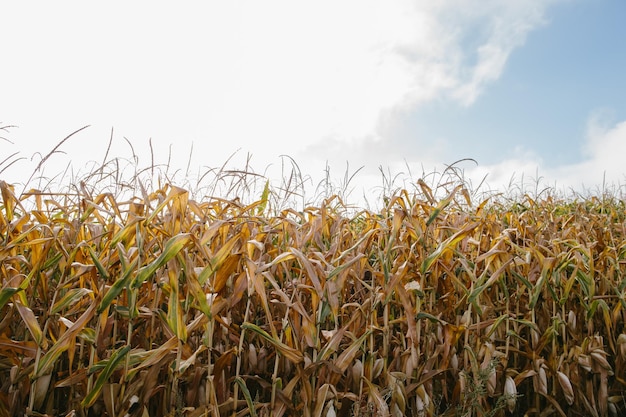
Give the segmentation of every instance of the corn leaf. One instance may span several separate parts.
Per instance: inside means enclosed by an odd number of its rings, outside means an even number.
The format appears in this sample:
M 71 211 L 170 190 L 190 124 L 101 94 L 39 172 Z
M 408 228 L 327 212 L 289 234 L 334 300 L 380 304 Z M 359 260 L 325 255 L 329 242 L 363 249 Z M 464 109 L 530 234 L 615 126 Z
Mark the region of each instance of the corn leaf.
M 256 412 L 252 398 L 250 393 L 245 383 L 241 377 L 237 376 L 235 379 L 235 381 L 241 389 L 248 407 L 249 412 L 252 417 L 256 417 Z
M 289 360 L 294 363 L 298 363 L 302 362 L 304 358 L 302 352 L 288 346 L 278 340 L 274 339 L 271 335 L 256 325 L 251 323 L 246 322 L 241 325 L 241 328 L 252 331 L 257 334 L 270 343 L 284 356 Z
M 138 288 L 148 279 L 155 274 L 155 272 L 180 252 L 185 245 L 191 240 L 191 234 L 187 233 L 183 233 L 170 238 L 167 242 L 161 254 L 152 262 L 148 265 L 140 268 L 135 279 L 132 281 L 131 288 Z
M 64 351 L 68 349 L 71 343 L 74 343 L 74 339 L 78 334 L 94 316 L 96 309 L 96 304 L 94 303 L 87 309 L 71 327 L 66 330 L 63 334 L 50 349 L 40 360 L 33 377 L 35 379 L 50 372 L 56 361 Z
M 104 385 L 109 379 L 121 361 L 131 349 L 130 345 L 126 345 L 113 353 L 109 359 L 101 361 L 106 364 L 96 381 L 92 390 L 86 396 L 81 403 L 82 406 L 88 408 L 94 404 L 100 393 Z
M 35 316 L 32 310 L 27 306 L 23 305 L 20 301 L 16 301 L 15 305 L 21 317 L 33 338 L 38 345 L 44 349 L 47 349 L 47 342 L 44 337 L 43 333 Z

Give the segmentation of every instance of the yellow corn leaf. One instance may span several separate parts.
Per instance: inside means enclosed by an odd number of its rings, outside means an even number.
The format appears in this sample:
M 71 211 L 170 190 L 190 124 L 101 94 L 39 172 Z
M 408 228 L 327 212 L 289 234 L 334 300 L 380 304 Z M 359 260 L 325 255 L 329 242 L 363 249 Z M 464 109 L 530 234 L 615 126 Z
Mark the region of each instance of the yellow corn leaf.
M 261 215 L 264 213 L 267 206 L 270 192 L 270 187 L 269 180 L 267 180 L 259 202 L 259 204 L 257 208 L 257 215 Z
M 63 296 L 61 300 L 57 301 L 53 306 L 51 312 L 53 315 L 71 306 L 77 302 L 84 296 L 88 294 L 92 294 L 94 292 L 86 288 L 72 288 Z
M 116 247 L 118 243 L 123 242 L 127 242 L 132 241 L 131 235 L 135 234 L 137 230 L 136 225 L 144 220 L 142 217 L 137 217 L 130 220 L 130 222 L 126 223 L 122 229 L 116 233 L 116 234 L 111 240 L 109 244 L 110 248 Z
M 286 345 L 278 340 L 269 335 L 268 333 L 256 325 L 246 322 L 241 325 L 242 329 L 250 330 L 257 334 L 270 343 L 284 356 L 290 361 L 297 364 L 304 360 L 303 354 L 299 351 Z
M 305 269 L 309 278 L 313 284 L 319 298 L 323 298 L 323 291 L 320 280 L 310 260 L 299 250 L 295 248 L 291 247 L 289 251 L 294 254 L 301 264 Z
M 175 271 L 169 270 L 169 276 L 170 292 L 168 301 L 167 322 L 168 325 L 172 331 L 181 341 L 186 342 L 187 338 L 187 329 L 184 322 L 183 310 L 179 298 L 179 288 L 177 275 Z
M 457 185 L 451 193 L 447 197 L 440 201 L 440 202 L 430 215 L 426 223 L 426 226 L 429 226 L 438 216 L 443 209 L 447 207 L 454 197 L 454 196 L 462 187 L 462 185 Z
M 333 269 L 328 275 L 327 280 L 331 279 L 345 270 L 349 268 L 357 262 L 361 260 L 366 255 L 362 254 L 358 254 L 358 255 L 354 257 L 348 261 Z
M 198 280 L 201 285 L 204 285 L 208 278 L 214 274 L 231 255 L 232 249 L 239 238 L 238 236 L 234 236 L 221 246 L 217 252 L 211 259 L 208 266 L 204 268 L 202 272 L 198 275 Z M 222 289 L 228 277 L 222 281 L 216 282 L 213 283 L 213 290 L 217 292 Z
M 236 270 L 240 262 L 241 257 L 240 254 L 228 254 L 224 261 L 214 264 L 215 268 L 215 277 L 213 281 L 213 292 L 220 292 L 226 285 L 226 284 Z
M 318 389 L 315 404 L 315 408 L 313 413 L 313 417 L 323 417 L 322 413 L 327 400 L 331 400 L 334 399 L 336 395 L 335 388 L 333 385 L 327 383 Z
M 43 349 L 47 349 L 47 340 L 44 338 L 43 333 L 35 316 L 32 310 L 28 307 L 24 305 L 19 301 L 16 300 L 15 304 L 18 311 L 30 333 L 38 346 L 42 347 Z
M 18 200 L 14 194 L 14 187 L 8 184 L 4 181 L 0 181 L 0 191 L 3 199 L 3 203 L 5 211 L 5 215 L 8 222 L 11 222 L 13 219 L 14 211 L 16 204 Z
M 375 405 L 377 414 L 375 415 L 386 416 L 390 416 L 390 414 L 388 406 L 377 386 L 370 381 L 364 377 L 363 379 L 367 385 L 368 389 L 368 393 L 370 397 Z
M 317 361 L 321 362 L 328 359 L 332 353 L 336 352 L 346 330 L 349 326 L 349 324 L 334 333 L 330 339 L 322 348 L 319 353 L 317 357 Z M 356 314 L 351 321 L 352 322 L 356 316 Z
M 188 289 L 191 294 L 196 302 L 196 307 L 206 315 L 210 320 L 212 316 L 211 309 L 207 301 L 207 295 L 204 291 L 197 279 L 193 274 L 186 274 Z
M 129 370 L 127 380 L 131 380 L 138 371 L 156 365 L 169 355 L 174 355 L 178 345 L 177 337 L 173 336 L 160 346 L 158 348 L 146 351 L 134 351 L 130 353 L 131 363 L 137 363 L 137 366 L 131 370 Z
M 426 198 L 427 198 L 430 204 L 434 204 L 436 201 L 433 195 L 432 190 L 420 177 L 417 182 Z
M 31 358 L 35 358 L 37 351 L 37 346 L 35 342 L 31 341 L 15 341 L 7 337 L 3 334 L 0 334 L 0 351 L 3 351 L 15 353 Z
M 368 330 L 365 332 L 347 348 L 346 348 L 334 362 L 335 366 L 340 369 L 342 373 L 351 365 L 366 339 L 370 334 L 372 330 Z
M 154 211 L 145 221 L 146 224 L 153 224 L 155 215 L 156 217 L 163 209 L 165 207 L 174 199 L 184 194 L 189 193 L 185 189 L 173 186 L 167 196 L 157 207 Z
M 63 334 L 50 349 L 40 360 L 33 377 L 35 379 L 50 372 L 54 364 L 61 354 L 69 348 L 69 343 L 74 343 L 74 339 L 78 333 L 82 330 L 89 321 L 94 316 L 96 308 L 96 304 L 94 303 L 87 309 L 71 327 L 66 330 Z
M 358 249 L 361 244 L 366 240 L 370 238 L 371 235 L 380 231 L 376 229 L 370 229 L 360 237 L 358 241 L 349 248 L 340 253 L 339 257 L 332 260 L 332 264 L 336 264 L 347 255 Z M 361 255 L 363 254 L 358 254 Z
M 296 259 L 295 255 L 293 253 L 289 252 L 284 252 L 277 256 L 272 260 L 272 262 L 265 264 L 259 267 L 259 271 L 264 271 L 271 268 L 271 267 L 283 262 L 294 259 Z
M 187 359 L 183 361 L 179 364 L 178 371 L 181 375 L 182 374 L 191 366 L 195 364 L 197 359 L 197 355 L 201 353 L 208 348 L 204 345 L 200 345 L 200 347 Z
M 462 229 L 457 232 L 444 241 L 439 244 L 436 250 L 432 253 L 423 261 L 421 269 L 422 274 L 426 273 L 430 268 L 434 262 L 446 252 L 453 249 L 454 246 L 458 243 L 464 238 L 480 224 L 478 223 L 473 223 L 466 226 Z

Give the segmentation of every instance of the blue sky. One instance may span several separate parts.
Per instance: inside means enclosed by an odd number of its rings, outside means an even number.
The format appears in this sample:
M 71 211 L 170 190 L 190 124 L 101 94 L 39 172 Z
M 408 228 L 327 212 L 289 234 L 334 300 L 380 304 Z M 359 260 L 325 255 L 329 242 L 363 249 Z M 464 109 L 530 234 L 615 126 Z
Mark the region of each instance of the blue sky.
M 113 144 L 109 157 L 132 158 L 129 140 L 142 166 L 151 164 L 150 139 L 157 163 L 168 162 L 180 181 L 191 184 L 211 167 L 219 167 L 234 153 L 228 167 L 243 168 L 249 152 L 253 169 L 279 183 L 283 154 L 294 158 L 314 189 L 329 164 L 333 181 L 341 184 L 347 163 L 352 171 L 364 167 L 353 182 L 356 198 L 381 182 L 380 168 L 399 176 L 402 186 L 461 158 L 472 158 L 479 164 L 461 163 L 465 176 L 477 185 L 484 176 L 492 189 L 539 175 L 546 184 L 574 190 L 600 188 L 604 180 L 622 189 L 625 182 L 626 126 L 626 2 L 617 0 L 444 0 L 435 2 L 407 1 L 388 2 L 368 0 L 300 2 L 270 0 L 262 2 L 188 2 L 175 8 L 160 2 L 113 2 L 97 5 L 82 2 L 11 4 L 2 6 L 0 86 L 0 123 L 17 126 L 4 133 L 0 155 L 2 179 L 23 186 L 41 158 L 70 133 L 86 125 L 92 126 L 68 140 L 37 175 L 65 182 L 85 174 L 104 158 L 112 128 Z M 71 164 L 74 173 L 54 177 Z
M 517 145 L 544 158 L 546 163 L 571 164 L 582 160 L 581 147 L 584 142 L 589 118 L 597 115 L 608 125 L 626 119 L 626 76 L 626 47 L 621 40 L 626 38 L 626 28 L 622 22 L 626 12 L 626 2 L 603 0 L 595 2 L 578 0 L 555 5 L 546 14 L 546 23 L 529 34 L 524 45 L 513 52 L 500 78 L 492 83 L 472 106 L 462 107 L 453 102 L 432 102 L 414 112 L 405 131 L 424 129 L 428 135 L 458 138 L 457 157 L 473 157 L 484 163 L 497 163 L 504 156 L 511 157 Z M 460 138 L 467 137 L 465 144 Z

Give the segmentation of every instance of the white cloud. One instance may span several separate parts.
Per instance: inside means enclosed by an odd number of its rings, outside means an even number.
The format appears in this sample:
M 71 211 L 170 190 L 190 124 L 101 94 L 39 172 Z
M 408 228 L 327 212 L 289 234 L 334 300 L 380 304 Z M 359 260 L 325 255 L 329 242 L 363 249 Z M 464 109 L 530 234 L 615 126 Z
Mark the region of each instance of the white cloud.
M 340 2 L 325 0 L 305 4 L 284 0 L 238 2 L 199 2 L 173 6 L 151 2 L 117 3 L 95 6 L 77 2 L 65 4 L 41 4 L 37 14 L 19 2 L 7 7 L 0 38 L 7 65 L 0 83 L 3 99 L 0 109 L 4 122 L 21 125 L 12 135 L 21 139 L 24 154 L 48 150 L 68 133 L 88 123 L 94 126 L 78 140 L 94 145 L 65 147 L 74 162 L 102 158 L 111 126 L 115 127 L 117 148 L 127 154 L 124 136 L 130 139 L 145 156 L 150 136 L 162 161 L 170 143 L 175 143 L 174 154 L 184 166 L 192 140 L 196 154 L 193 164 L 216 166 L 235 150 L 250 151 L 260 166 L 275 162 L 280 154 L 293 155 L 305 171 L 316 170 L 326 158 L 350 159 L 357 149 L 374 166 L 397 164 L 405 155 L 401 147 L 390 148 L 390 133 L 401 114 L 427 101 L 448 98 L 470 106 L 487 86 L 500 76 L 512 51 L 523 44 L 528 33 L 543 23 L 546 8 L 557 0 L 448 0 L 433 2 L 356 0 Z M 380 141 L 384 154 L 360 149 Z M 441 156 L 439 150 L 424 152 L 429 160 Z M 332 155 L 327 149 L 330 140 L 337 144 Z
M 589 118 L 586 141 L 581 150 L 585 158 L 581 162 L 555 167 L 549 166 L 540 158 L 531 152 L 518 149 L 519 156 L 513 159 L 509 159 L 496 164 L 468 169 L 468 175 L 474 182 L 488 174 L 487 181 L 493 189 L 510 190 L 511 186 L 519 188 L 534 187 L 538 182 L 545 187 L 550 187 L 567 194 L 571 191 L 582 193 L 602 191 L 603 186 L 610 190 L 619 190 L 622 194 L 626 192 L 626 173 L 624 159 L 626 152 L 626 121 L 609 124 L 595 113 Z

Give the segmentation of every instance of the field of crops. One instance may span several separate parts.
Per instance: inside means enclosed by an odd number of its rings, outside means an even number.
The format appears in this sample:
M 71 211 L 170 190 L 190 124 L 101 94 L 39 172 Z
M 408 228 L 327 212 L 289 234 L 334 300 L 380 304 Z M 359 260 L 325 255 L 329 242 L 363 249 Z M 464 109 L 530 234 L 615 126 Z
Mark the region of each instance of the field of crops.
M 421 180 L 415 192 L 398 191 L 378 211 L 348 211 L 338 196 L 301 210 L 272 208 L 267 187 L 252 205 L 235 199 L 193 198 L 187 190 L 170 185 L 123 200 L 109 193 L 91 194 L 87 186 L 73 194 L 29 193 L 17 196 L 12 186 L 0 181 L 0 416 L 323 416 L 617 416 L 626 414 L 626 229 L 624 201 L 604 196 L 565 200 L 547 194 L 543 197 L 521 196 L 517 201 L 473 200 L 463 185 L 450 186 L 440 197 Z

